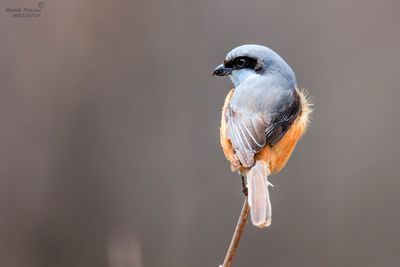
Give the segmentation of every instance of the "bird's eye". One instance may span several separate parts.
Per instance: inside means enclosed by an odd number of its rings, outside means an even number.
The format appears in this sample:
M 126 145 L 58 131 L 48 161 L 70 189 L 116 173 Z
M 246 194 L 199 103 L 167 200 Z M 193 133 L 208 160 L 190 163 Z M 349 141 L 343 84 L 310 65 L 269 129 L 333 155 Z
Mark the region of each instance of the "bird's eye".
M 240 68 L 245 66 L 246 62 L 247 61 L 243 58 L 239 58 L 237 61 L 237 66 L 240 67 Z

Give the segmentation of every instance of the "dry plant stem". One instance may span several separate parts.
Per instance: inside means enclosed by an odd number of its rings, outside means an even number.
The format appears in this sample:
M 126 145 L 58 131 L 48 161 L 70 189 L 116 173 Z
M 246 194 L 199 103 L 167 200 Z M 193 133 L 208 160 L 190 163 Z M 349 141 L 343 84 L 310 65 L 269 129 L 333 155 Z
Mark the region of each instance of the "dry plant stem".
M 248 218 L 249 212 L 249 207 L 248 202 L 246 197 L 244 201 L 244 202 L 240 216 L 234 233 L 228 250 L 224 261 L 222 265 L 219 266 L 225 267 L 229 267 L 232 265 L 233 259 L 235 255 L 242 235 L 243 234 L 245 225 Z

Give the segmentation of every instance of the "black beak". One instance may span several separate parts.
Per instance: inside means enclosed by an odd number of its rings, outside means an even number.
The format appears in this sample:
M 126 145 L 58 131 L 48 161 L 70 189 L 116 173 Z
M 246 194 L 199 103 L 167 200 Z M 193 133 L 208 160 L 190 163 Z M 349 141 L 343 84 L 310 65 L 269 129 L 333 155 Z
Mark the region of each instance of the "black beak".
M 220 65 L 216 68 L 215 69 L 213 73 L 213 76 L 225 76 L 229 75 L 232 71 L 232 69 L 224 66 L 222 63 L 221 65 Z

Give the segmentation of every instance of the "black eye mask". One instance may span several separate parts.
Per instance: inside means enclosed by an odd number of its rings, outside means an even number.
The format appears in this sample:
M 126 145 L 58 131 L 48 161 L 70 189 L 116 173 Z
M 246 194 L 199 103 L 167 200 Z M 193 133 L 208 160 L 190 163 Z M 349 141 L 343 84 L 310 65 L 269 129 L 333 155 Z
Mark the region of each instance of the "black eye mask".
M 230 68 L 234 69 L 232 70 L 245 69 L 249 69 L 256 70 L 258 66 L 257 61 L 256 59 L 250 57 L 244 56 L 240 56 L 238 57 L 237 57 L 224 63 L 225 67 Z

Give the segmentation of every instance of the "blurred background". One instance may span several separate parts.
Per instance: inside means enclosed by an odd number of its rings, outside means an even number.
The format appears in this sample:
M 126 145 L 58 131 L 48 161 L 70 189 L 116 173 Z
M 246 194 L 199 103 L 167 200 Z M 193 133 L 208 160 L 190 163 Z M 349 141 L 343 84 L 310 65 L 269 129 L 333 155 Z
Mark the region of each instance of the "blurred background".
M 397 266 L 400 261 L 400 216 L 399 137 L 400 59 L 400 1 L 186 1 L 182 0 L 162 1 L 46 1 L 37 18 L 16 18 L 5 8 L 33 8 L 39 5 L 33 0 L 5 0 L 1 3 L 0 23 L 0 266 L 13 267 L 84 267 L 215 266 L 222 263 L 243 202 L 239 177 L 231 172 L 219 146 L 219 127 L 221 106 L 231 85 L 228 80 L 211 76 L 213 68 L 222 62 L 227 52 L 240 44 L 255 43 L 269 46 L 281 55 L 295 70 L 299 86 L 308 88 L 315 104 L 311 128 L 298 145 L 286 168 L 271 180 L 275 187 L 272 191 L 273 225 L 264 231 L 247 224 L 234 266 L 298 266 Z

